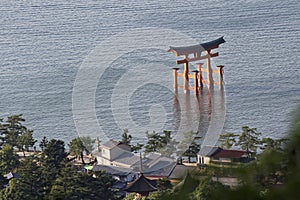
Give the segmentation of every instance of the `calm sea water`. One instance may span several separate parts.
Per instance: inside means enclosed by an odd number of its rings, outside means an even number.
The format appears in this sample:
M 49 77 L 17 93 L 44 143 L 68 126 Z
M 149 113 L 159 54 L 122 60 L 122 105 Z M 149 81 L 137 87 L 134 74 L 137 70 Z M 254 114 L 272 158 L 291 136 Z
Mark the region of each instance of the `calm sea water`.
M 242 126 L 257 127 L 265 136 L 282 137 L 287 132 L 291 118 L 290 114 L 298 105 L 300 97 L 299 58 L 300 26 L 299 1 L 260 0 L 214 1 L 120 1 L 76 0 L 71 2 L 62 0 L 9 1 L 4 0 L 0 1 L 0 64 L 0 116 L 4 117 L 13 114 L 23 113 L 28 127 L 34 130 L 35 136 L 39 139 L 45 136 L 62 139 L 67 141 L 78 135 L 73 118 L 72 105 L 72 94 L 77 72 L 89 53 L 100 44 L 112 36 L 131 29 L 150 27 L 161 29 L 173 29 L 191 37 L 200 43 L 215 39 L 220 36 L 225 36 L 226 43 L 219 48 L 220 56 L 214 59 L 214 64 L 225 65 L 226 98 L 226 113 L 225 124 L 222 132 L 240 132 Z M 210 118 L 209 101 L 203 100 L 201 104 L 194 105 L 194 96 L 186 97 L 179 95 L 181 107 L 177 110 L 172 91 L 163 89 L 162 85 L 148 84 L 142 85 L 127 97 L 128 105 L 119 102 L 117 96 L 113 96 L 114 80 L 124 80 L 123 70 L 127 70 L 132 66 L 140 66 L 134 77 L 147 76 L 149 69 L 143 66 L 151 61 L 158 65 L 162 63 L 169 67 L 151 70 L 153 75 L 167 74 L 165 85 L 168 88 L 172 87 L 172 73 L 171 68 L 175 66 L 175 57 L 166 51 L 148 50 L 119 56 L 105 72 L 98 84 L 95 97 L 95 108 L 98 121 L 103 130 L 113 138 L 117 138 L 124 127 L 130 129 L 122 119 L 123 114 L 128 114 L 138 127 L 147 127 L 149 120 L 149 111 L 155 113 L 163 112 L 166 116 L 161 127 L 176 130 L 176 113 L 191 110 L 192 114 L 188 113 L 180 122 L 189 130 L 196 121 L 203 133 L 207 130 Z M 140 142 L 144 136 L 144 132 L 133 132 Z M 129 89 L 133 83 L 128 78 L 122 86 Z M 120 115 L 119 119 L 112 119 L 112 113 Z M 125 91 L 121 96 L 128 95 Z M 199 115 L 198 109 L 202 109 Z M 157 124 L 161 121 L 156 119 Z

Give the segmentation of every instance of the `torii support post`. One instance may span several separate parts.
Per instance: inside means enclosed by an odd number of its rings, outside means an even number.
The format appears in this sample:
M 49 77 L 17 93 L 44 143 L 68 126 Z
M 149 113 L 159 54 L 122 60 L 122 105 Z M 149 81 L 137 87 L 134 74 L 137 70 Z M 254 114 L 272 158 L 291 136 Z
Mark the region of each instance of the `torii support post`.
M 178 72 L 179 68 L 173 68 L 173 74 L 174 82 L 173 86 L 174 88 L 174 92 L 177 93 L 178 91 Z
M 194 90 L 195 94 L 199 94 L 199 90 L 198 75 L 199 71 L 197 70 L 192 71 L 194 72 Z
M 189 70 L 188 61 L 186 61 L 187 57 L 188 56 L 185 56 L 184 69 L 184 75 L 183 73 L 184 79 L 184 93 L 188 93 L 189 91 Z
M 217 66 L 219 70 L 219 88 L 222 89 L 223 87 L 224 82 L 223 79 L 224 69 L 223 71 L 224 66 L 222 65 L 218 65 L 220 66 Z
M 210 50 L 206 51 L 206 53 L 207 57 L 208 55 L 207 60 L 207 84 L 208 88 L 213 88 L 214 83 L 213 78 L 213 74 L 211 66 L 211 57 L 209 56 L 210 54 Z
M 200 87 L 202 90 L 203 86 L 203 82 L 202 69 L 203 63 L 199 63 L 197 64 L 199 73 L 198 79 L 199 78 Z

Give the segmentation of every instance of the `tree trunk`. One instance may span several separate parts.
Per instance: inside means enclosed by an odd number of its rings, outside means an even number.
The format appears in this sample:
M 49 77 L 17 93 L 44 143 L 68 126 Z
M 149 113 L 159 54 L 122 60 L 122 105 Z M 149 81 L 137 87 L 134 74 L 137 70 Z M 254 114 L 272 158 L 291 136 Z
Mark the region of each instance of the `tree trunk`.
M 80 155 L 81 158 L 82 164 L 85 164 L 83 152 L 81 152 L 81 157 Z

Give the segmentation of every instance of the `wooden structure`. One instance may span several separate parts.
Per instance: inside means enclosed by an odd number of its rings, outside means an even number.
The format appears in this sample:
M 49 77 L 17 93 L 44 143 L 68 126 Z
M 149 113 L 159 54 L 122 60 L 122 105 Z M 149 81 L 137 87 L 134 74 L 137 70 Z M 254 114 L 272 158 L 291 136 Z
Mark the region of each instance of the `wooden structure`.
M 214 85 L 219 85 L 221 89 L 223 86 L 223 72 L 224 74 L 223 67 L 225 66 L 218 66 L 218 69 L 212 69 L 211 64 L 211 58 L 219 56 L 218 52 L 212 54 L 211 50 L 218 48 L 220 44 L 225 43 L 223 36 L 217 39 L 210 42 L 204 43 L 198 45 L 182 47 L 170 47 L 169 52 L 173 52 L 177 56 L 183 56 L 183 59 L 176 61 L 176 64 L 184 64 L 184 70 L 182 74 L 178 72 L 179 68 L 173 68 L 174 88 L 175 92 L 177 92 L 178 88 L 183 88 L 186 94 L 189 90 L 194 90 L 197 95 L 203 86 L 203 84 L 206 84 L 208 88 L 213 88 Z M 206 58 L 206 68 L 203 68 L 203 63 L 197 63 L 197 70 L 191 71 L 194 73 L 192 74 L 189 73 L 189 63 L 191 62 L 205 60 Z M 214 73 L 216 73 L 220 76 L 218 81 L 214 81 L 213 76 Z M 178 77 L 183 77 L 183 85 L 178 85 Z M 190 87 L 189 82 L 190 78 L 194 79 L 194 86 Z M 207 73 L 207 78 L 206 81 L 203 77 L 203 73 Z M 203 51 L 206 55 L 201 55 Z
M 156 181 L 148 179 L 141 173 L 138 179 L 128 185 L 125 190 L 127 192 L 134 192 L 140 194 L 142 196 L 148 196 L 150 192 L 156 191 L 157 190 L 156 185 Z
M 221 148 L 216 146 L 203 146 L 197 154 L 197 160 L 198 164 L 209 164 L 216 163 L 214 164 L 231 163 L 239 163 L 243 162 L 244 163 L 249 162 L 254 159 L 249 158 L 249 151 L 240 150 L 226 149 Z

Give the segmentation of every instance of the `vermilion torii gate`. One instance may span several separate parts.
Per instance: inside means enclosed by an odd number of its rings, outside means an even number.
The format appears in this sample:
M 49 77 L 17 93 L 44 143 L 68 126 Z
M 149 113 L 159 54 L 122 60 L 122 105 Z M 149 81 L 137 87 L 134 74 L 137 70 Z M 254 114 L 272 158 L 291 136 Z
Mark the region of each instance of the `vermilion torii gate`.
M 181 60 L 177 60 L 175 64 L 184 64 L 184 73 L 178 73 L 179 68 L 173 68 L 174 84 L 174 89 L 177 93 L 178 87 L 184 89 L 185 94 L 190 90 L 194 90 L 196 95 L 197 93 L 198 95 L 200 88 L 203 88 L 203 84 L 206 84 L 208 88 L 213 88 L 214 85 L 219 85 L 221 89 L 223 86 L 223 72 L 224 74 L 223 67 L 225 66 L 218 66 L 217 65 L 218 69 L 212 69 L 211 64 L 211 58 L 219 56 L 218 52 L 212 54 L 210 50 L 218 48 L 220 44 L 225 43 L 223 37 L 218 38 L 218 39 L 208 42 L 197 45 L 192 46 L 180 47 L 174 47 L 170 46 L 169 52 L 173 52 L 177 56 L 181 56 L 185 57 Z M 194 74 L 189 74 L 189 62 L 199 61 L 206 59 L 206 68 L 203 68 L 203 63 L 197 63 L 198 70 L 193 70 Z M 181 75 L 184 79 L 184 85 L 178 85 L 177 77 Z M 213 81 L 213 73 L 219 74 L 219 81 Z M 194 78 L 194 86 L 190 87 L 189 84 L 189 78 Z M 204 80 L 202 75 L 203 72 L 207 73 L 207 78 L 208 79 Z M 201 56 L 202 52 L 206 54 Z

